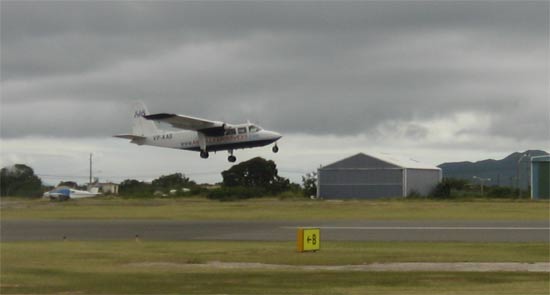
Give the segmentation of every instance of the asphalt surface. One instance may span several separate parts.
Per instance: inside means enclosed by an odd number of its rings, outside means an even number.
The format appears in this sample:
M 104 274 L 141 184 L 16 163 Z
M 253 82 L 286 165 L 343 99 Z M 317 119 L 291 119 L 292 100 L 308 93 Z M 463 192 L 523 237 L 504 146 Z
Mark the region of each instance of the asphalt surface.
M 91 220 L 6 220 L 1 222 L 0 241 L 53 241 L 66 239 L 71 240 L 125 240 L 139 238 L 145 240 L 162 240 L 169 241 L 202 240 L 283 241 L 295 241 L 297 227 L 317 227 L 321 229 L 322 239 L 326 241 L 452 241 L 475 242 L 550 242 L 550 226 L 548 221 L 351 221 L 331 222 L 327 221 L 311 222 L 242 221 L 172 221 L 150 220 L 119 220 L 115 221 Z

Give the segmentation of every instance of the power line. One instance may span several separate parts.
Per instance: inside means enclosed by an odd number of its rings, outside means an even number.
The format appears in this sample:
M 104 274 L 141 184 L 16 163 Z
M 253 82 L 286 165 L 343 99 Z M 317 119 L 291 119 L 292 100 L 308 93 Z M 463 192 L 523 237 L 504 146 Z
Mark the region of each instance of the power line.
M 157 178 L 168 174 L 161 174 L 163 173 L 155 174 L 133 175 L 124 174 L 126 175 L 104 175 L 96 172 L 96 175 L 104 179 L 138 179 Z M 89 178 L 89 175 L 77 174 L 46 174 L 38 173 L 34 175 L 44 178 L 50 178 L 81 179 L 85 179 Z M 185 173 L 181 173 L 186 177 L 215 175 L 220 176 L 222 171 L 204 171 Z M 300 175 L 308 173 L 308 171 L 300 169 L 278 169 L 279 172 L 287 174 L 300 174 Z
M 104 175 L 96 173 L 96 175 L 105 178 L 140 178 L 159 177 L 167 174 L 135 175 Z M 90 176 L 88 175 L 70 175 L 50 174 L 34 174 L 41 177 L 50 177 L 73 178 L 87 178 Z M 221 173 L 218 171 L 213 171 L 211 172 L 203 172 L 181 173 L 186 176 L 199 175 L 212 175 L 216 174 L 217 175 Z

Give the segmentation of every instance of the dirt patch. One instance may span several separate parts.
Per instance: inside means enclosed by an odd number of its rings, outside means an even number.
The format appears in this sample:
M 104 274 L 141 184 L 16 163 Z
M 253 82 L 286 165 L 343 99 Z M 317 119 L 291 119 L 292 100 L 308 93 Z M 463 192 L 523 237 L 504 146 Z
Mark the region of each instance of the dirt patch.
M 202 264 L 193 264 L 162 262 L 148 262 L 127 264 L 128 266 L 142 268 L 182 269 L 195 269 L 199 268 L 218 269 L 235 269 L 258 270 L 291 270 L 314 271 L 324 270 L 327 271 L 394 271 L 400 272 L 421 271 L 438 271 L 461 272 L 545 272 L 550 273 L 550 263 L 517 263 L 513 262 L 507 263 L 473 263 L 469 262 L 465 263 L 431 263 L 421 262 L 417 263 L 413 262 L 401 263 L 376 263 L 360 265 L 338 265 L 334 266 L 324 265 L 286 265 L 255 263 L 235 262 L 225 262 L 213 261 Z

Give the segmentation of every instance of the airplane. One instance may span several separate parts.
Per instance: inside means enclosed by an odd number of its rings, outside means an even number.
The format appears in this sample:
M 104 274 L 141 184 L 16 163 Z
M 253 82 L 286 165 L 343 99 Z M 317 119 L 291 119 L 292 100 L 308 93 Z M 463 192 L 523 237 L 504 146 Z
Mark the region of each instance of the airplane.
M 279 133 L 262 129 L 260 126 L 249 122 L 241 124 L 228 124 L 223 122 L 170 113 L 164 113 L 150 114 L 143 103 L 137 102 L 134 111 L 132 133 L 115 135 L 113 137 L 129 139 L 132 144 L 145 145 L 201 152 L 200 157 L 204 159 L 209 158 L 209 152 L 215 152 L 225 150 L 229 151 L 228 162 L 235 162 L 236 158 L 233 154 L 234 150 L 239 149 L 259 147 L 275 143 L 271 150 L 276 154 L 279 150 L 276 141 L 283 137 Z M 186 131 L 175 131 L 158 129 L 157 122 L 167 123 L 174 127 Z
M 48 197 L 52 200 L 64 201 L 70 199 L 76 199 L 92 197 L 99 195 L 98 188 L 94 188 L 90 191 L 86 191 L 78 190 L 67 187 L 61 186 L 63 187 L 58 187 L 50 191 L 44 193 L 42 197 Z

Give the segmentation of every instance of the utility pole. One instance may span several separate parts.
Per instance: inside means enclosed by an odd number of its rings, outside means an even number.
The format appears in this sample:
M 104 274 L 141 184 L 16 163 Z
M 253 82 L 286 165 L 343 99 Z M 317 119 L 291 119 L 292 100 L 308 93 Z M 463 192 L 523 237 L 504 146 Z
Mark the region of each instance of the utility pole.
M 484 178 L 476 176 L 473 176 L 473 178 L 479 180 L 480 182 L 481 190 L 481 194 L 483 197 L 484 193 L 484 185 L 485 181 L 491 181 L 491 178 Z
M 92 185 L 92 153 L 90 153 L 89 164 L 89 185 Z

